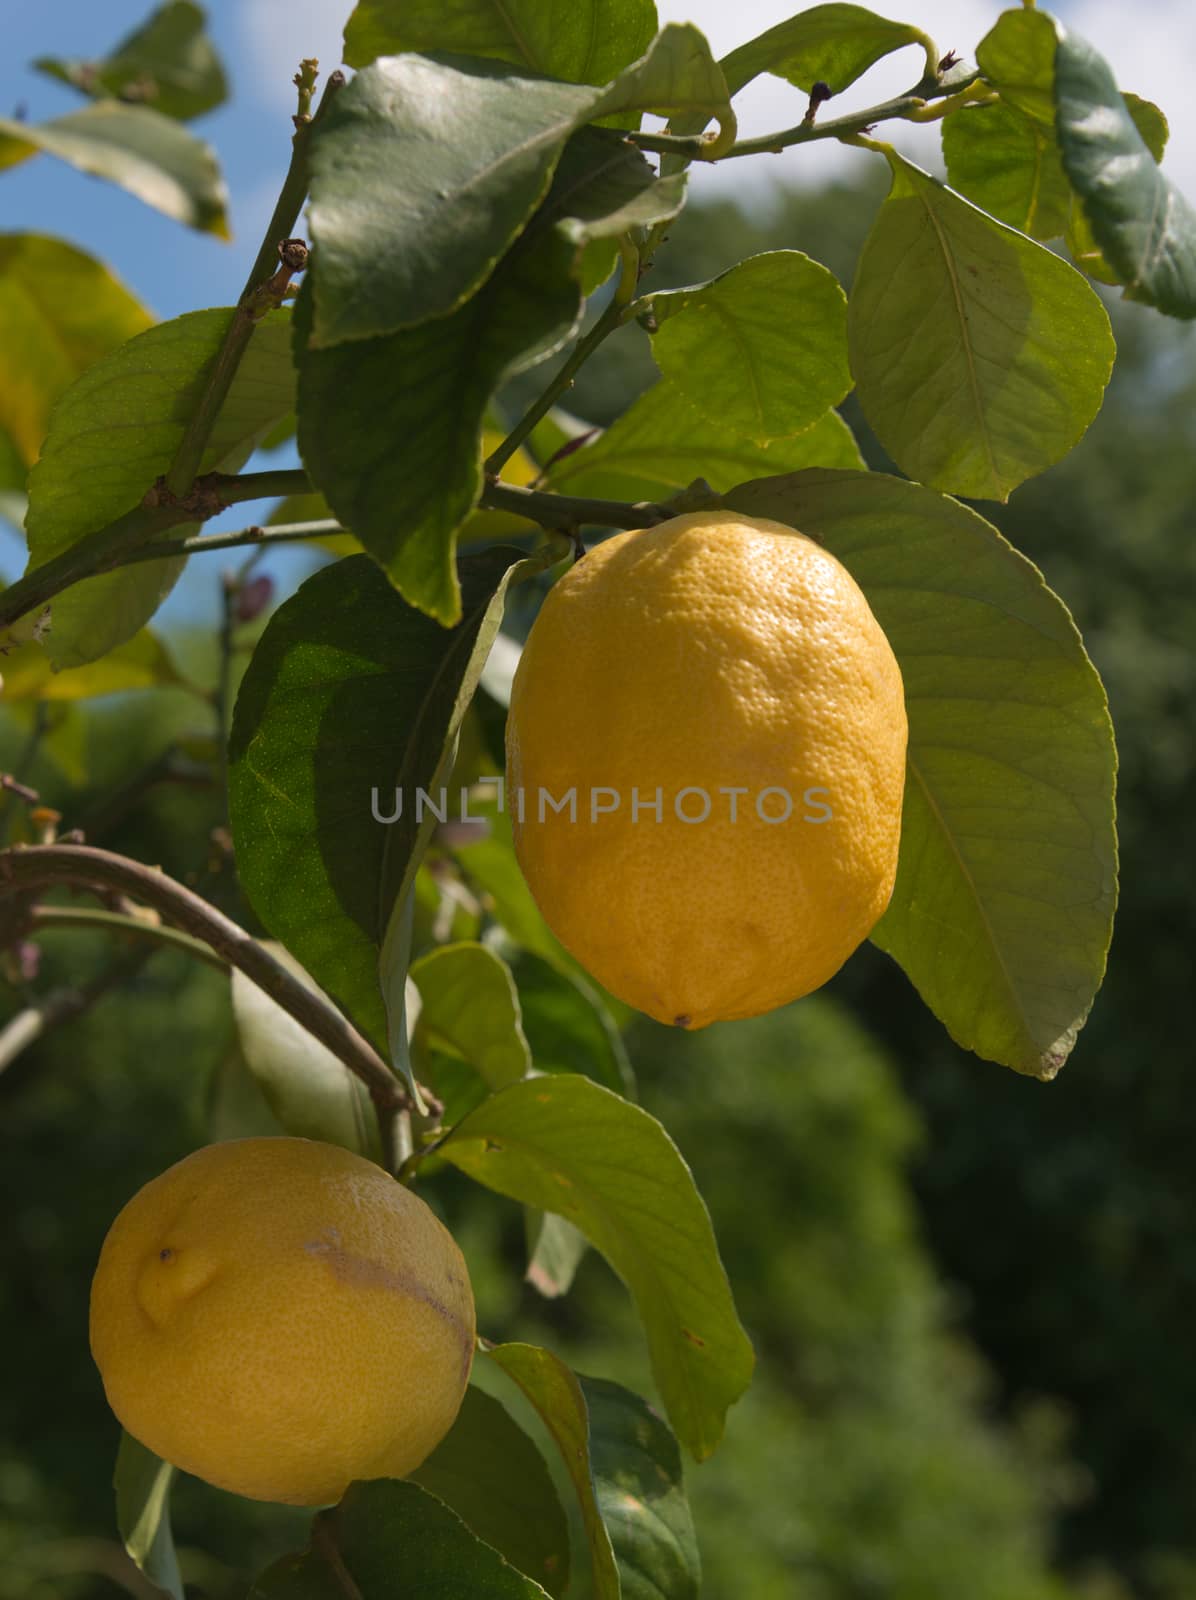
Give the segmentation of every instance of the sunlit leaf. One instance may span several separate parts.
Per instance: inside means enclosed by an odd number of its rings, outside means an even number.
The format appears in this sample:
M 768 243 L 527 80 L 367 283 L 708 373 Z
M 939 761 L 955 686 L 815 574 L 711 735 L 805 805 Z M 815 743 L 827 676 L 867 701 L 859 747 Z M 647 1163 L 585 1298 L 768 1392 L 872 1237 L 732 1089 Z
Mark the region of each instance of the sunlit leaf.
M 663 380 L 647 391 L 607 431 L 549 468 L 549 487 L 562 493 L 633 501 L 668 499 L 701 477 L 719 492 L 750 476 L 793 471 L 809 466 L 856 467 L 863 464 L 850 429 L 835 412 L 829 412 L 801 434 L 758 445 L 697 410 L 686 388 Z
M 939 489 L 972 497 L 1004 500 L 1022 481 L 1056 462 L 1078 442 L 1099 409 L 1113 363 L 1114 345 L 1106 311 L 1083 277 L 1050 251 L 987 215 L 893 152 L 893 186 L 873 226 L 857 269 L 848 311 L 851 358 L 861 405 L 878 438 L 903 472 Z
M 190 313 L 147 330 L 92 365 L 58 401 L 41 456 L 29 478 L 30 502 L 26 523 L 32 569 L 138 506 L 157 478 L 168 470 L 222 341 L 232 310 L 218 309 Z M 181 559 L 140 563 L 78 583 L 54 599 L 48 649 L 59 666 L 82 665 L 131 637 L 148 619 L 181 571 Z M 293 406 L 295 385 L 289 342 L 289 313 L 279 310 L 258 324 L 215 425 L 201 465 L 204 471 L 238 469 L 263 433 Z
M 519 998 L 510 969 L 495 953 L 477 942 L 440 946 L 411 965 L 410 976 L 419 991 L 422 1002 L 415 1036 L 417 1044 L 449 1051 L 468 1064 L 491 1090 L 504 1087 L 525 1076 L 532 1062 L 522 1026 Z
M 725 1411 L 749 1384 L 753 1363 L 752 1349 L 738 1321 L 706 1209 L 681 1156 L 660 1124 L 639 1108 L 582 1076 L 563 1075 L 527 1079 L 493 1095 L 455 1127 L 437 1151 L 478 1181 L 525 1204 L 564 1215 L 581 1229 L 627 1283 L 645 1327 L 655 1377 L 677 1435 L 697 1459 L 709 1457 L 722 1437 Z
M 720 63 L 733 94 L 764 71 L 778 76 L 808 93 L 815 81 L 824 81 L 837 95 L 886 55 L 909 44 L 924 44 L 926 36 L 914 26 L 890 21 L 858 5 L 833 3 L 814 6 L 782 22 L 731 52 Z
M 708 284 L 652 295 L 651 308 L 659 329 L 652 342 L 660 370 L 705 418 L 731 436 L 765 446 L 771 440 L 802 433 L 848 393 L 852 382 L 847 356 L 846 297 L 832 273 L 799 251 L 773 251 L 747 258 Z
M 110 96 L 146 104 L 167 116 L 186 121 L 213 109 L 226 99 L 227 87 L 221 61 L 206 33 L 204 10 L 192 0 L 167 0 L 146 21 L 127 36 L 107 56 L 99 60 L 66 60 L 55 57 L 41 57 L 32 64 L 38 69 L 92 97 Z
M 1052 129 L 1002 102 L 964 108 L 945 118 L 941 137 L 949 184 L 991 215 L 1034 238 L 1044 240 L 1060 237 L 1068 227 L 1072 197 Z
M 500 6 L 486 0 L 360 0 L 346 25 L 344 58 L 349 65 L 360 69 L 381 56 L 407 51 L 446 52 L 493 58 L 530 68 L 544 76 L 575 83 L 606 84 L 647 49 L 657 29 L 653 0 L 505 0 Z
M 105 695 L 159 687 L 192 687 L 180 672 L 164 640 L 148 630 L 144 630 L 108 653 L 100 660 L 76 669 L 55 672 L 44 648 L 31 642 L 7 653 L 3 659 L 3 698 L 6 703 L 17 701 L 70 701 L 97 698 Z
M 1006 103 L 1049 128 L 1054 124 L 1055 112 L 1053 88 L 1055 51 L 1058 37 L 1058 25 L 1048 13 L 1031 8 L 1005 10 L 977 48 L 976 61 L 985 80 L 998 90 Z
M 160 212 L 195 229 L 229 238 L 226 188 L 212 148 L 171 118 L 149 108 L 105 99 L 48 123 L 35 125 L 0 117 L 0 170 L 18 164 L 41 151 L 56 157 L 81 171 L 115 183 Z
M 0 234 L 0 454 L 11 449 L 20 486 L 24 487 L 25 471 L 36 459 L 47 429 L 51 406 L 79 375 L 100 358 L 149 326 L 153 318 L 100 262 L 63 241 L 35 234 Z
M 1104 691 L 1067 610 L 1034 567 L 976 513 L 923 487 L 883 475 L 812 472 L 743 485 L 726 498 L 735 509 L 787 522 L 816 538 L 844 563 L 863 590 L 901 665 L 909 720 L 909 760 L 898 874 L 892 902 L 871 937 L 898 961 L 958 1044 L 1025 1073 L 1049 1079 L 1065 1062 L 1103 976 L 1116 895 L 1114 808 L 1115 751 Z

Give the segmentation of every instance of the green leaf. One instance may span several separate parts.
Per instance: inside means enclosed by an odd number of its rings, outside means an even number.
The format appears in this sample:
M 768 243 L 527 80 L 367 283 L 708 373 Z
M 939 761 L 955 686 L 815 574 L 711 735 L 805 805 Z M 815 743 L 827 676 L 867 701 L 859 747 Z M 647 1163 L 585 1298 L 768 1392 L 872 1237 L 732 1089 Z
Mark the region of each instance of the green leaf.
M 411 1478 L 453 1510 L 482 1539 L 521 1572 L 535 1579 L 553 1597 L 563 1594 L 569 1583 L 569 1525 L 541 1453 L 497 1399 L 470 1385 L 452 1429 Z
M 815 81 L 823 81 L 838 95 L 884 56 L 909 44 L 921 44 L 927 53 L 927 70 L 932 72 L 937 64 L 925 34 L 911 25 L 891 22 L 859 5 L 821 4 L 787 19 L 731 52 L 720 61 L 729 87 L 734 94 L 764 71 L 781 78 L 808 93 Z
M 344 60 L 359 69 L 381 56 L 407 51 L 450 52 L 495 59 L 530 68 L 545 77 L 583 84 L 605 84 L 647 49 L 657 29 L 653 0 L 502 0 L 383 0 L 360 0 L 346 25 Z
M 212 148 L 171 118 L 149 108 L 108 99 L 38 126 L 0 117 L 0 170 L 20 163 L 41 151 L 56 157 L 83 172 L 113 182 L 163 214 L 196 229 L 229 239 L 226 188 Z
M 312 140 L 309 223 L 316 250 L 315 300 L 310 339 L 314 349 L 379 336 L 451 313 L 482 285 L 545 194 L 565 142 L 596 97 L 592 89 L 525 78 L 502 64 L 464 58 L 437 60 L 417 55 L 388 56 L 363 70 L 338 97 Z M 445 105 L 454 107 L 448 123 L 442 114 Z
M 661 1125 L 641 1109 L 583 1076 L 530 1078 L 493 1095 L 455 1127 L 437 1152 L 484 1184 L 523 1203 L 566 1216 L 602 1252 L 630 1289 L 645 1327 L 656 1380 L 678 1436 L 697 1459 L 706 1459 L 720 1442 L 726 1408 L 748 1387 L 753 1363 L 751 1347 L 739 1323 L 706 1209 L 682 1158 Z
M 611 1381 L 579 1376 L 589 1415 L 590 1454 L 598 1505 L 617 1559 L 623 1600 L 695 1600 L 700 1588 L 700 1560 L 693 1522 L 684 1489 L 681 1461 L 676 1439 L 660 1417 L 640 1397 Z
M 1196 211 L 1159 169 L 1154 154 L 1141 135 L 1105 60 L 1083 40 L 1068 32 L 1059 42 L 1054 63 L 1058 137 L 1065 167 L 1097 245 L 1132 299 L 1148 302 L 1170 316 L 1196 318 Z
M 644 155 L 613 131 L 584 127 L 567 142 L 555 174 L 549 202 L 567 234 L 579 248 L 595 240 L 612 239 L 634 227 L 650 227 L 678 215 L 685 201 L 686 177 L 682 174 L 660 180 Z
M 118 1529 L 126 1550 L 140 1571 L 155 1585 L 176 1600 L 183 1600 L 183 1586 L 170 1525 L 169 1498 L 175 1468 L 154 1455 L 130 1435 L 122 1431 L 115 1469 L 116 1512 Z
M 328 350 L 303 349 L 307 300 L 305 287 L 297 306 L 300 448 L 304 463 L 340 521 L 350 528 L 410 603 L 449 626 L 463 614 L 454 559 L 456 532 L 475 504 L 481 489 L 481 433 L 490 393 L 503 376 L 558 347 L 568 337 L 580 309 L 579 293 L 571 274 L 572 247 L 554 231 L 545 251 L 520 250 L 476 297 L 449 318 L 381 339 Z
M 180 672 L 163 639 L 145 629 L 95 663 L 77 669 L 55 672 L 46 651 L 33 642 L 9 651 L 3 659 L 3 697 L 6 703 L 23 700 L 43 702 L 84 700 L 141 689 L 161 687 L 193 688 Z
M 610 1538 L 599 1510 L 591 1467 L 588 1407 L 578 1377 L 553 1353 L 524 1343 L 509 1343 L 486 1348 L 489 1358 L 518 1385 L 544 1421 L 556 1443 L 578 1499 L 591 1558 L 593 1600 L 620 1600 L 620 1581 Z
M 0 234 L 0 449 L 11 449 L 18 461 L 19 487 L 24 487 L 25 470 L 35 462 L 46 434 L 51 406 L 73 381 L 97 360 L 149 326 L 153 318 L 100 262 L 61 240 L 34 234 Z
M 204 10 L 192 0 L 168 0 L 103 59 L 85 61 L 43 57 L 33 62 L 34 67 L 92 97 L 111 96 L 145 103 L 166 116 L 186 121 L 213 109 L 227 98 L 227 87 L 220 59 L 206 34 Z
M 508 953 L 509 971 L 517 987 L 523 1030 L 531 1055 L 531 1063 L 539 1073 L 582 1073 L 621 1095 L 634 1096 L 634 1077 L 621 1036 L 595 989 L 579 975 L 563 971 L 535 951 L 516 949 Z
M 547 1591 L 511 1566 L 498 1551 L 475 1536 L 457 1514 L 412 1481 L 382 1479 L 352 1484 L 337 1507 L 316 1517 L 311 1545 L 305 1553 L 283 1557 L 254 1581 L 247 1600 L 378 1600 L 394 1600 L 397 1581 L 406 1595 L 432 1600 L 536 1600 Z
M 683 392 L 704 418 L 730 434 L 759 445 L 804 432 L 847 394 L 852 385 L 847 349 L 847 298 L 830 271 L 798 251 L 774 251 L 750 257 L 708 284 L 652 295 L 651 309 L 659 328 L 653 341 L 655 359 L 666 379 Z
M 999 102 L 989 105 L 965 107 L 944 119 L 942 133 L 943 152 L 950 186 L 1001 221 L 1040 241 L 1059 237 L 1067 230 L 1073 198 L 1052 130 L 1009 105 Z
M 856 467 L 864 465 L 852 434 L 837 413 L 830 412 L 801 434 L 757 446 L 696 410 L 688 390 L 666 380 L 650 388 L 607 430 L 594 441 L 564 457 L 549 469 L 549 487 L 564 494 L 637 501 L 670 499 L 700 476 L 719 493 L 750 476 L 793 471 L 809 466 Z
M 490 1089 L 499 1089 L 524 1078 L 532 1063 L 521 1023 L 520 1004 L 511 970 L 499 956 L 479 943 L 460 943 L 436 948 L 411 966 L 410 977 L 420 992 L 421 1004 L 414 1042 L 454 1054 L 469 1065 Z
M 892 900 L 872 938 L 898 961 L 958 1044 L 1030 1075 L 1051 1078 L 1070 1052 L 1103 975 L 1117 888 L 1114 807 L 1115 750 L 1104 692 L 1067 610 L 1034 568 L 976 513 L 923 487 L 882 475 L 812 472 L 744 485 L 725 498 L 738 511 L 777 518 L 818 539 L 842 561 L 862 588 L 901 665 L 909 720 L 909 758 L 898 877 Z
M 564 1217 L 532 1208 L 525 1208 L 524 1216 L 528 1258 L 525 1280 L 546 1298 L 558 1298 L 569 1291 L 577 1270 L 589 1247 L 584 1234 Z
M 1100 250 L 1080 197 L 1073 192 L 1066 238 L 1068 250 L 1076 264 L 1091 277 L 1109 285 L 1122 285 L 1125 279 L 1109 263 Z M 1123 93 L 1122 98 L 1139 133 L 1157 164 L 1162 160 L 1169 133 L 1168 123 L 1157 106 L 1131 93 Z
M 893 152 L 893 184 L 861 254 L 849 306 L 849 342 L 860 403 L 877 436 L 902 471 L 936 488 L 971 497 L 1004 500 L 1022 481 L 1055 463 L 1078 442 L 1100 407 L 1115 353 L 1105 307 L 1077 272 L 1047 249 L 997 222 Z
M 92 365 L 57 402 L 41 456 L 29 477 L 30 501 L 26 522 L 31 570 L 138 506 L 157 478 L 168 470 L 233 314 L 229 308 L 194 312 L 148 329 Z M 59 666 L 83 665 L 131 637 L 148 620 L 183 568 L 181 558 L 136 564 L 74 585 L 53 601 L 49 653 Z M 259 323 L 217 419 L 201 465 L 203 471 L 238 469 L 265 431 L 293 407 L 295 383 L 290 354 L 289 313 L 280 310 Z
M 646 55 L 605 90 L 525 77 L 504 63 L 460 56 L 436 58 L 411 54 L 383 58 L 363 70 L 340 96 L 313 138 L 310 225 L 315 247 L 315 301 L 310 343 L 316 348 L 387 335 L 452 313 L 483 285 L 545 196 L 568 137 L 593 119 L 648 110 L 665 116 L 698 106 L 707 115 L 728 115 L 727 90 L 703 36 L 689 25 L 670 25 L 654 40 Z
M 1049 13 L 1023 8 L 1005 11 L 977 48 L 976 59 L 982 75 L 991 86 L 997 89 L 1006 103 L 1049 128 L 1054 126 L 1055 112 L 1053 87 L 1055 54 L 1060 26 Z
M 287 1134 L 336 1144 L 376 1161 L 381 1157 L 378 1122 L 365 1084 L 262 989 L 234 968 L 232 975 L 232 1005 L 243 1058 L 275 1117 Z M 312 978 L 282 946 L 266 944 L 268 949 L 292 974 L 314 990 Z
M 317 572 L 273 614 L 251 659 L 237 699 L 230 741 L 230 814 L 242 887 L 260 920 L 379 1045 L 388 1038 L 378 960 L 396 907 L 401 905 L 436 815 L 416 795 L 421 788 L 439 805 L 439 776 L 499 621 L 515 553 L 497 548 L 462 560 L 464 617 L 449 631 L 406 604 L 368 556 L 354 556 Z M 377 788 L 379 816 L 392 816 L 396 788 L 403 796 L 402 817 L 393 824 L 378 823 L 371 814 L 371 791 Z

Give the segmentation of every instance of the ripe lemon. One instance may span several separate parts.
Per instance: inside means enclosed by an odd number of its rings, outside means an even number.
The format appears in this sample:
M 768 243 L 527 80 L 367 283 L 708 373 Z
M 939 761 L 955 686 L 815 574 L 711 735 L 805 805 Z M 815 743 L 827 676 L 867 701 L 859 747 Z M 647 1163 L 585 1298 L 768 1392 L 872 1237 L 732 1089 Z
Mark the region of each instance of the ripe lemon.
M 253 1498 L 308 1506 L 337 1501 L 351 1480 L 407 1475 L 423 1461 L 451 1426 L 465 1390 L 475 1341 L 474 1303 L 465 1265 L 455 1242 L 425 1203 L 372 1163 L 339 1147 L 297 1138 L 247 1138 L 202 1148 L 144 1186 L 120 1212 L 106 1238 L 91 1290 L 90 1343 L 111 1407 L 128 1432 L 165 1459 L 219 1487 Z
M 899 666 L 861 591 L 844 567 L 817 543 L 781 523 L 708 510 L 612 537 L 577 562 L 549 592 L 529 637 L 513 682 L 507 736 L 507 795 L 519 863 L 546 920 L 561 942 L 611 993 L 660 1020 L 692 1028 L 767 1011 L 823 985 L 871 930 L 891 897 L 897 861 L 908 727 Z

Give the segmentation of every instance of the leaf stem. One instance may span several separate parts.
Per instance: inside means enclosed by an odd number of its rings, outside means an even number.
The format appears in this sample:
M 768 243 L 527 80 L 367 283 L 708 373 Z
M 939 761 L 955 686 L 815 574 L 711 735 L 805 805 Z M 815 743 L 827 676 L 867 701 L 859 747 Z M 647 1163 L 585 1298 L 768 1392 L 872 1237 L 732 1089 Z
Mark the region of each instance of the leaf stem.
M 57 929 L 89 929 L 127 936 L 180 949 L 224 973 L 229 972 L 229 962 L 203 941 L 165 923 L 156 923 L 144 918 L 96 908 L 50 905 L 34 905 L 27 914 L 33 932 L 53 931 Z
M 766 153 L 780 153 L 791 147 L 815 141 L 862 133 L 879 122 L 898 119 L 916 120 L 928 101 L 943 95 L 955 95 L 968 87 L 978 74 L 966 83 L 953 83 L 945 88 L 936 72 L 929 72 L 922 81 L 904 94 L 861 111 L 815 123 L 805 122 L 775 133 L 738 141 L 719 155 L 712 154 L 712 147 L 699 135 L 685 137 L 628 130 L 623 136 L 640 150 L 678 155 L 691 160 L 726 160 Z
M 226 331 L 224 340 L 210 367 L 203 393 L 187 424 L 176 454 L 165 476 L 166 487 L 176 496 L 186 495 L 196 478 L 215 422 L 259 320 L 277 301 L 272 294 L 263 294 L 278 273 L 282 250 L 298 219 L 307 192 L 309 180 L 309 150 L 312 133 L 346 79 L 339 71 L 330 74 L 314 117 L 297 117 L 289 167 L 260 247 Z
M 373 1047 L 326 996 L 295 977 L 258 941 L 207 901 L 163 873 L 131 859 L 88 846 L 61 844 L 10 848 L 0 852 L 0 888 L 21 893 L 69 883 L 93 890 L 116 890 L 156 910 L 173 925 L 207 945 L 230 965 L 243 972 L 366 1084 L 380 1113 L 409 1106 L 408 1093 Z
M 561 396 L 571 387 L 578 371 L 606 338 L 627 319 L 631 293 L 634 289 L 639 263 L 638 253 L 622 251 L 623 271 L 619 286 L 590 331 L 579 340 L 573 351 L 543 392 L 529 408 L 511 432 L 485 462 L 487 476 L 497 477 L 502 468 Z

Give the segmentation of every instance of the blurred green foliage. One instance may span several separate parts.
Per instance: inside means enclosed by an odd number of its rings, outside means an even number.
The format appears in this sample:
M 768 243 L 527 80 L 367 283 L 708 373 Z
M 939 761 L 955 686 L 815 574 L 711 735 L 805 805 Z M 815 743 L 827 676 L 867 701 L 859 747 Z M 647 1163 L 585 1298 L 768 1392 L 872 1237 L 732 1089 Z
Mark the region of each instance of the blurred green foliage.
M 1190 710 L 1196 685 L 1196 547 L 1190 537 L 1196 434 L 1196 334 L 1128 306 L 1115 312 L 1120 358 L 1106 409 L 1076 453 L 1002 507 L 983 506 L 1070 603 L 1109 689 L 1122 752 L 1123 903 L 1107 982 L 1073 1060 L 1057 1084 L 1044 1087 L 956 1051 L 892 965 L 866 948 L 824 995 L 752 1023 L 719 1026 L 692 1037 L 636 1022 L 627 1038 L 645 1106 L 664 1121 L 695 1169 L 761 1362 L 757 1385 L 732 1415 L 724 1449 L 689 1478 L 711 1600 L 1076 1600 L 1180 1600 L 1196 1591 L 1196 1544 L 1189 1507 L 1196 1476 L 1196 1381 L 1186 1355 L 1196 1308 L 1195 1182 L 1185 1119 L 1186 993 L 1196 935 L 1196 855 L 1186 846 L 1196 753 Z M 5 1377 L 0 1390 L 0 1598 L 86 1600 L 138 1590 L 114 1543 L 110 1483 L 117 1433 L 86 1350 L 86 1292 L 100 1242 L 118 1208 L 142 1182 L 206 1138 L 270 1124 L 235 1068 L 226 983 L 179 955 L 159 953 L 83 1017 L 53 1033 L 0 1075 L 0 1305 Z M 167 691 L 118 699 L 78 714 L 71 762 L 39 756 L 23 774 L 94 841 L 162 865 L 238 912 L 214 788 L 161 770 L 161 755 L 212 726 L 195 698 Z M 446 1213 L 469 1258 L 486 1334 L 548 1341 L 578 1367 L 648 1388 L 646 1356 L 624 1290 L 592 1254 L 568 1298 L 546 1303 L 525 1285 L 520 1210 L 445 1173 L 423 1191 Z M 726 202 L 686 212 L 653 274 L 661 285 L 703 280 L 755 248 L 804 247 L 847 280 L 878 194 L 844 187 L 784 195 L 748 219 Z M 272 1553 L 299 1543 L 303 1514 L 247 1504 L 185 1479 L 176 1494 L 175 1526 L 194 1593 L 232 1597 Z M 634 327 L 604 347 L 575 392 L 575 409 L 601 423 L 652 378 L 647 339 Z M 112 955 L 94 933 L 46 934 L 38 993 L 98 972 Z M 20 761 L 29 729 L 7 717 L 0 731 L 0 767 Z M 180 654 L 211 679 L 208 643 L 182 640 Z

